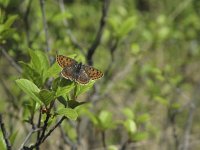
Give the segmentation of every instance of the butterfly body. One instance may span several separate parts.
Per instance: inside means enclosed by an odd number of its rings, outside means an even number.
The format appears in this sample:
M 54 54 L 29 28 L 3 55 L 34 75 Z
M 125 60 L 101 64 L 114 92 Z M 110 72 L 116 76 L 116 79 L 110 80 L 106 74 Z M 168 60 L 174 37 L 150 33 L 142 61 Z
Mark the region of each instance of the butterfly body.
M 95 68 L 91 66 L 85 65 L 84 65 L 81 63 L 79 63 L 75 60 L 71 58 L 63 56 L 64 55 L 57 55 L 56 59 L 58 63 L 63 69 L 61 72 L 61 74 L 64 78 L 69 79 L 78 83 L 85 84 L 86 84 L 91 80 L 95 80 L 101 78 L 103 75 L 103 73 Z

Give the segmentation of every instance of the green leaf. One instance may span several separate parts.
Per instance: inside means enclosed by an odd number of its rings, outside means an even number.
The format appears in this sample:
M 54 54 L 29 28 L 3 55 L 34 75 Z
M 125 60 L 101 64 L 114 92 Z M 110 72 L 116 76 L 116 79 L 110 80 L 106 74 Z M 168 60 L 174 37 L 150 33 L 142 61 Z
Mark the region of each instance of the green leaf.
M 7 150 L 6 147 L 6 143 L 3 141 L 5 141 L 3 137 L 2 130 L 0 130 L 0 146 L 1 150 Z
M 45 73 L 45 75 L 44 73 L 45 78 L 52 77 L 57 77 L 60 73 L 62 69 L 61 69 L 57 63 L 54 63 Z
M 123 114 L 129 119 L 134 119 L 134 115 L 133 111 L 129 108 L 126 108 L 123 110 Z
M 70 85 L 62 87 L 58 87 L 56 93 L 56 97 L 57 97 L 68 94 L 74 87 L 73 83 L 72 85 Z
M 41 100 L 46 106 L 49 105 L 49 104 L 53 99 L 54 101 L 55 93 L 54 91 L 51 91 L 44 89 L 39 92 L 39 96 Z
M 100 122 L 101 128 L 105 130 L 106 129 L 113 128 L 115 124 L 114 125 L 112 114 L 111 112 L 103 110 L 104 111 L 101 111 L 98 118 Z
M 39 94 L 40 89 L 32 82 L 26 79 L 19 79 L 17 80 L 16 81 L 17 85 L 28 95 L 34 100 L 41 105 L 43 104 L 40 100 L 37 95 Z
M 156 96 L 155 95 L 154 100 L 165 106 L 168 106 L 169 104 L 168 100 L 160 96 Z
M 96 81 L 91 81 L 87 84 L 85 85 L 81 85 L 79 84 L 75 86 L 77 86 L 76 91 L 76 96 L 80 95 L 81 94 L 86 92 L 91 89 L 95 82 Z
M 28 64 L 20 61 L 19 63 L 22 65 L 23 71 L 22 76 L 27 79 L 31 79 L 38 87 L 41 87 L 43 84 L 43 80 L 41 75 Z
M 136 124 L 133 120 L 129 119 L 128 119 L 124 122 L 124 126 L 128 132 L 128 133 L 132 134 L 136 132 L 137 129 Z
M 132 16 L 128 18 L 123 22 L 121 24 L 117 31 L 117 33 L 118 37 L 122 37 L 126 35 L 127 34 L 136 27 L 137 23 L 137 18 L 134 16 Z
M 148 137 L 148 133 L 146 132 L 137 132 L 138 133 L 134 133 L 132 136 L 131 134 L 131 138 L 132 140 L 138 142 L 136 141 L 141 141 L 147 139 Z
M 4 25 L 6 26 L 4 27 L 10 28 L 10 27 L 14 22 L 17 18 L 19 16 L 15 15 L 13 15 L 9 17 L 7 21 L 6 21 Z
M 15 15 L 12 15 L 14 16 L 10 16 L 3 25 L 0 25 L 0 32 L 2 35 L 2 32 L 5 32 L 11 29 L 10 26 L 11 28 L 11 26 L 17 18 L 19 16 Z
M 150 115 L 146 113 L 144 114 L 143 114 L 139 116 L 137 116 L 137 123 L 144 123 L 150 120 Z
M 60 110 L 59 108 L 57 112 L 59 115 L 63 115 L 68 118 L 72 120 L 76 120 L 78 116 L 77 112 L 73 109 L 69 108 L 60 108 Z
M 36 50 L 37 51 L 30 50 L 29 51 L 31 58 L 31 64 L 32 68 L 42 75 L 43 75 L 44 72 L 44 75 L 47 70 L 48 70 L 49 66 L 49 62 L 47 57 L 44 52 Z

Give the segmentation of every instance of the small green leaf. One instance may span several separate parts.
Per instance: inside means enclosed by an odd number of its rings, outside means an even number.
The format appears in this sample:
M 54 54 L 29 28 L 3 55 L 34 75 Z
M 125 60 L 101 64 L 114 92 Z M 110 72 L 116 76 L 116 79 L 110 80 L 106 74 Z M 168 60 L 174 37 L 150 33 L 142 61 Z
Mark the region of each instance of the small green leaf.
M 42 72 L 42 68 L 41 64 L 40 59 L 36 53 L 37 52 L 33 50 L 29 50 L 29 53 L 31 57 L 31 67 L 35 70 L 36 70 L 41 73 Z
M 1 150 L 7 150 L 6 147 L 6 143 L 3 141 L 5 141 L 3 137 L 2 130 L 0 130 L 0 146 Z
M 61 108 L 56 112 L 60 115 L 63 115 L 68 118 L 72 120 L 76 120 L 78 116 L 77 112 L 73 109 L 69 108 Z
M 139 116 L 137 116 L 137 123 L 144 123 L 150 120 L 150 115 L 146 113 L 144 114 L 143 114 Z
M 129 133 L 132 135 L 132 134 L 136 132 L 137 129 L 136 124 L 133 120 L 129 119 L 128 119 L 124 122 L 124 126 L 128 132 Z
M 160 96 L 156 96 L 155 95 L 154 100 L 165 106 L 168 106 L 169 104 L 168 100 Z
M 138 142 L 136 141 L 141 141 L 147 139 L 148 137 L 148 133 L 146 132 L 138 132 L 133 134 L 132 133 L 131 138 L 132 140 Z
M 118 37 L 122 37 L 129 33 L 129 32 L 135 28 L 137 24 L 136 25 L 137 21 L 137 18 L 134 16 L 132 16 L 128 18 L 123 22 L 121 24 L 117 31 L 117 33 Z
M 19 16 L 15 15 L 13 15 L 9 17 L 7 21 L 6 21 L 4 25 L 6 26 L 4 27 L 10 28 L 10 27 L 14 22 L 17 18 Z
M 41 75 L 36 71 L 38 70 L 35 70 L 28 64 L 20 61 L 19 63 L 20 63 L 23 69 L 23 71 L 22 76 L 27 79 L 31 79 L 38 87 L 41 87 L 43 83 L 42 79 L 43 80 Z
M 45 75 L 44 73 L 45 78 L 51 77 L 55 77 L 54 78 L 58 76 L 60 74 L 61 70 L 61 69 L 57 63 L 54 63 L 45 73 Z
M 41 100 L 46 106 L 49 105 L 49 104 L 53 99 L 54 101 L 55 93 L 54 91 L 51 91 L 44 89 L 39 92 L 39 96 Z
M 49 67 L 49 62 L 47 57 L 44 52 L 36 50 L 37 51 L 30 50 L 29 51 L 31 58 L 31 64 L 32 68 L 42 75 L 43 75 L 43 73 L 47 71 Z
M 80 95 L 81 94 L 86 92 L 91 89 L 95 82 L 96 81 L 90 81 L 88 84 L 84 85 L 79 85 L 81 84 L 76 85 L 77 87 L 76 96 Z
M 40 89 L 32 82 L 26 79 L 19 79 L 17 80 L 16 81 L 17 85 L 28 95 L 34 100 L 41 105 L 43 104 L 40 100 L 37 95 L 39 94 Z
M 123 110 L 123 114 L 129 119 L 134 119 L 134 115 L 133 111 L 129 108 L 126 108 Z
M 101 128 L 105 129 L 103 130 L 108 129 L 114 127 L 115 123 L 114 125 L 112 114 L 111 112 L 103 110 L 104 111 L 101 111 L 98 118 L 100 122 Z
M 58 86 L 56 93 L 56 97 L 57 97 L 68 94 L 74 87 L 74 85 L 67 85 L 69 86 L 59 87 Z

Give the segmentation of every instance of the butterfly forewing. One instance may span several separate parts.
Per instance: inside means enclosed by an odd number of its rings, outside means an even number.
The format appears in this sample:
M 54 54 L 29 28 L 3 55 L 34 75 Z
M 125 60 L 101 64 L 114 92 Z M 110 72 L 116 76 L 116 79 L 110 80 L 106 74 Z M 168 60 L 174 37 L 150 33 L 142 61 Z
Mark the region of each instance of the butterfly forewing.
M 76 62 L 74 59 L 67 57 L 66 57 L 62 55 L 57 55 L 56 59 L 59 65 L 63 68 L 67 67 L 71 67 L 76 64 L 77 64 L 77 60 Z
M 89 77 L 93 80 L 101 78 L 103 75 L 103 73 L 97 69 L 91 66 L 85 65 L 83 65 L 83 68 Z

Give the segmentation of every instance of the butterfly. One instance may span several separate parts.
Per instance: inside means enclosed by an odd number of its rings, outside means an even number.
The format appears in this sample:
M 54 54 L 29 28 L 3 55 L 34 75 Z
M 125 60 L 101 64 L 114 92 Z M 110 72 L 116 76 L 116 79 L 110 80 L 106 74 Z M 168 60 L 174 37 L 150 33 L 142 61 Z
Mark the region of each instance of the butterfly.
M 82 64 L 83 63 L 79 63 L 75 60 L 71 58 L 61 55 L 57 55 L 56 58 L 57 63 L 64 69 L 61 72 L 61 74 L 63 77 L 72 81 L 74 81 L 81 84 L 86 84 L 91 80 L 95 80 L 101 78 L 103 75 L 103 73 L 97 69 L 91 66 Z

